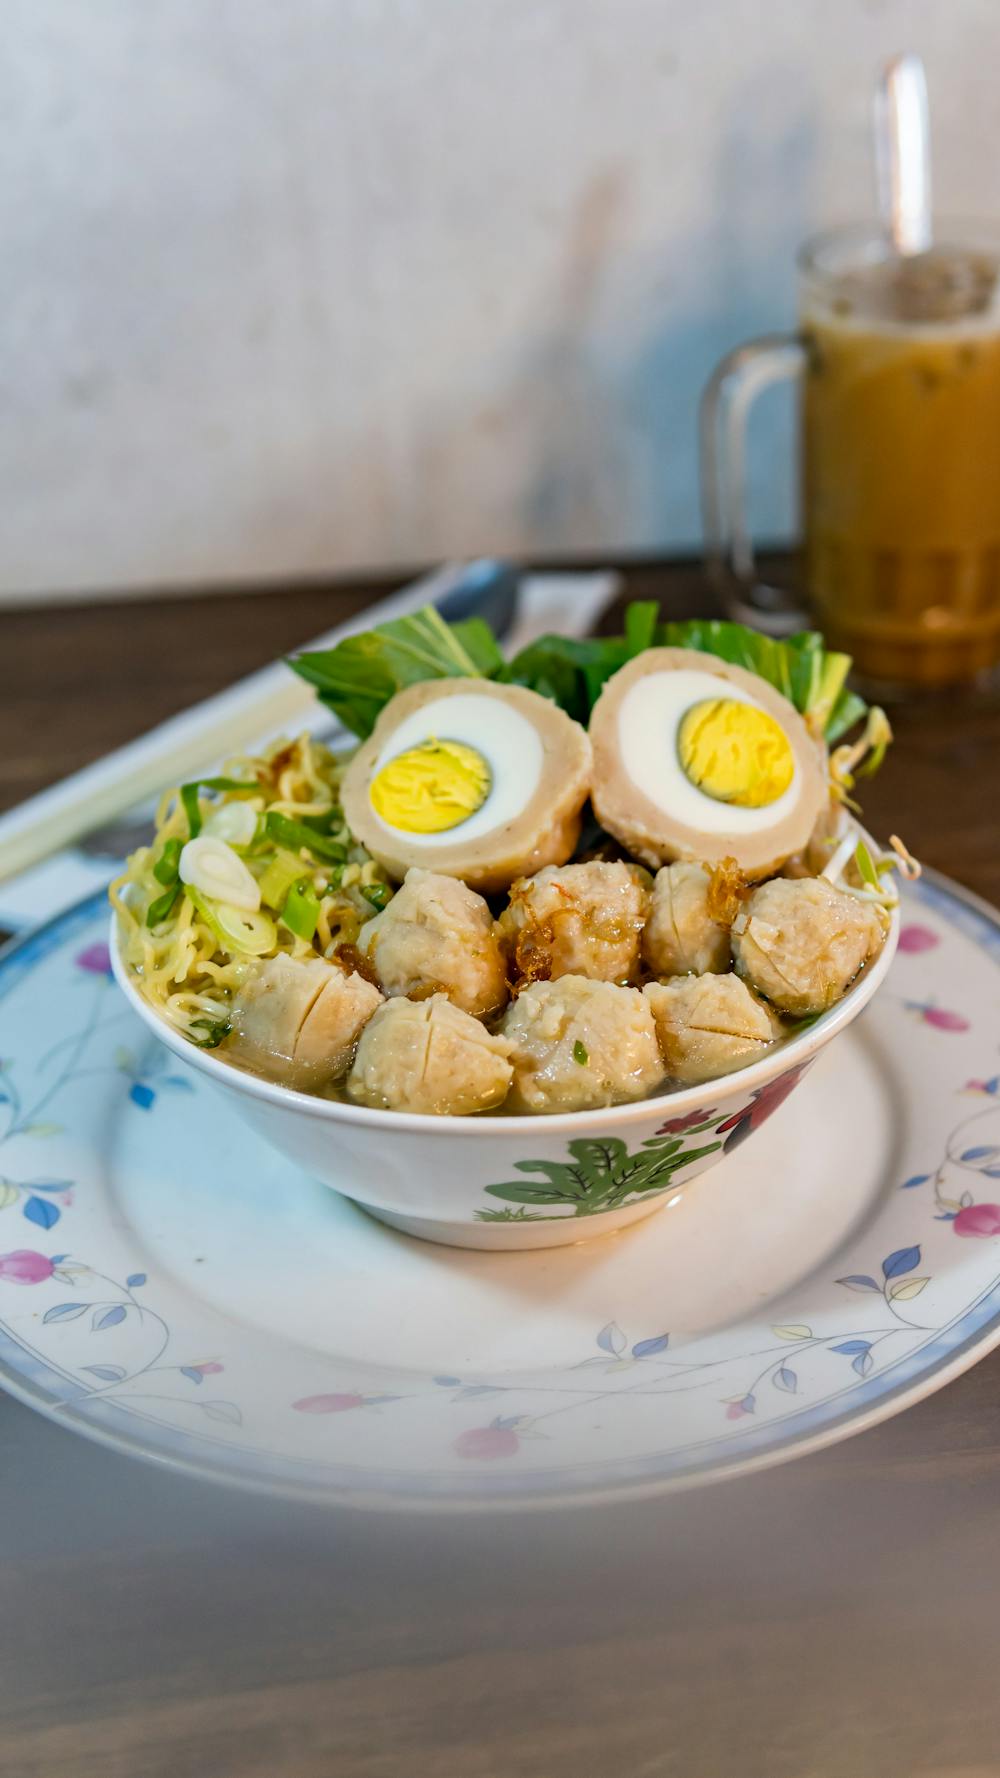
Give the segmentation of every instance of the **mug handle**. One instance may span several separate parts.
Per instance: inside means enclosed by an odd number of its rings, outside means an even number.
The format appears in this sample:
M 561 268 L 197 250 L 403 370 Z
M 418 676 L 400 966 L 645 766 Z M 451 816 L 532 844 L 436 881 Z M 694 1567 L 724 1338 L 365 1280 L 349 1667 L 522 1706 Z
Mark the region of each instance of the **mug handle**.
M 703 524 L 707 569 L 729 617 L 780 638 L 808 625 L 807 613 L 786 591 L 759 580 L 746 514 L 745 434 L 749 410 L 759 394 L 773 383 L 803 374 L 807 361 L 806 347 L 797 334 L 763 336 L 735 348 L 719 362 L 706 387 L 700 407 L 700 472 Z

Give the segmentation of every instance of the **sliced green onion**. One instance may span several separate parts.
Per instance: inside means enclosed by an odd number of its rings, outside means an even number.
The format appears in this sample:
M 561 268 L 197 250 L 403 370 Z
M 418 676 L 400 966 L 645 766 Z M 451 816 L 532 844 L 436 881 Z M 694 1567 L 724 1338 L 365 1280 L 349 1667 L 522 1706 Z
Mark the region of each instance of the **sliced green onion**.
M 329 809 L 321 813 L 301 817 L 303 825 L 308 827 L 321 834 L 330 834 L 333 828 L 342 824 L 342 811 L 339 805 L 333 803 Z
M 180 787 L 180 798 L 187 817 L 190 838 L 195 838 L 201 830 L 202 822 L 198 793 L 203 789 L 218 791 L 239 792 L 246 794 L 257 794 L 261 790 L 257 780 L 243 780 L 224 777 L 212 777 L 190 782 Z
M 295 851 L 309 849 L 317 859 L 333 862 L 345 862 L 348 851 L 343 844 L 318 833 L 314 828 L 275 811 L 267 813 L 265 826 L 267 835 L 278 845 Z
M 259 884 L 262 902 L 277 912 L 282 910 L 289 891 L 294 884 L 310 874 L 309 868 L 299 856 L 283 849 L 278 849 L 260 879 Z
M 259 911 L 252 911 L 208 899 L 197 891 L 189 888 L 189 894 L 198 913 L 226 949 L 253 956 L 262 955 L 274 948 L 277 942 L 277 928 L 269 916 Z
M 259 908 L 261 900 L 259 884 L 246 864 L 229 844 L 211 835 L 204 834 L 186 843 L 182 850 L 179 865 L 179 879 L 212 901 L 255 911 Z
M 164 885 L 171 885 L 177 881 L 179 861 L 183 844 L 179 838 L 173 838 L 166 841 L 160 856 L 153 868 L 153 874 L 157 881 Z
M 881 885 L 879 876 L 864 840 L 858 842 L 854 854 L 854 859 L 863 882 L 872 889 L 880 893 Z
M 580 1065 L 586 1065 L 589 1061 L 589 1053 L 585 1045 L 579 1038 L 574 1041 L 572 1052 L 574 1062 Z
M 286 897 L 281 916 L 284 923 L 295 935 L 307 941 L 313 938 L 319 918 L 320 904 L 316 894 L 307 882 L 299 882 L 292 885 Z
M 169 916 L 182 893 L 182 887 L 179 882 L 174 882 L 163 895 L 159 897 L 150 904 L 146 916 L 146 924 L 148 928 L 152 929 L 164 922 Z
M 253 843 L 257 829 L 257 813 L 245 800 L 233 800 L 222 804 L 213 810 L 204 822 L 202 831 L 206 836 L 218 838 L 235 848 L 245 849 Z
M 383 909 L 392 897 L 392 889 L 385 883 L 360 884 L 359 886 L 362 894 L 377 911 Z

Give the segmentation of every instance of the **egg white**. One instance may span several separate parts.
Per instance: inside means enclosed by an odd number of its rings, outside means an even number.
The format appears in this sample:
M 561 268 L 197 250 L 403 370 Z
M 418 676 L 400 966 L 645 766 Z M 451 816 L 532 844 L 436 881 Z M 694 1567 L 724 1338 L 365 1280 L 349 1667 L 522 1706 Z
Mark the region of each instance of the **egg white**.
M 418 846 L 433 849 L 469 842 L 517 818 L 529 804 L 539 785 L 543 762 L 543 744 L 537 729 L 520 711 L 496 698 L 470 693 L 444 697 L 424 705 L 401 722 L 387 740 L 375 763 L 371 779 L 389 762 L 415 746 L 433 739 L 458 741 L 478 751 L 490 766 L 491 787 L 483 804 L 468 819 L 447 830 L 427 835 L 387 823 L 370 805 L 372 815 L 386 834 L 402 837 L 409 849 Z
M 668 817 L 707 834 L 731 833 L 735 836 L 760 832 L 783 820 L 797 806 L 801 793 L 801 769 L 795 757 L 792 780 L 785 792 L 773 802 L 760 808 L 748 808 L 718 801 L 693 784 L 684 773 L 678 754 L 678 731 L 684 715 L 694 705 L 705 700 L 724 698 L 770 712 L 743 688 L 722 677 L 689 669 L 648 674 L 636 680 L 622 698 L 618 718 L 618 740 L 623 766 L 637 788 Z

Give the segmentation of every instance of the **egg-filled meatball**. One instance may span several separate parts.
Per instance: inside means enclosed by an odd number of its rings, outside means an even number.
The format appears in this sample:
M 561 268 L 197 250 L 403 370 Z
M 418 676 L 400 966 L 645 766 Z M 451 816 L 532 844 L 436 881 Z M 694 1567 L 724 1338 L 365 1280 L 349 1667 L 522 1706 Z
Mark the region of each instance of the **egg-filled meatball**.
M 638 990 L 567 974 L 555 981 L 537 981 L 525 989 L 507 1010 L 500 1029 L 510 1045 L 515 1077 L 507 1107 L 511 1110 L 534 1113 L 568 1112 L 636 1100 L 653 1092 L 664 1076 L 652 1013 Z
M 657 1034 L 667 1071 L 674 1081 L 687 1085 L 699 1084 L 750 1064 L 764 1054 L 780 1034 L 779 1022 L 764 1004 L 756 998 L 736 975 L 709 974 L 677 978 L 665 983 L 648 984 L 643 993 L 655 1019 Z
M 338 1077 L 348 1067 L 361 1031 L 383 999 L 378 989 L 359 974 L 348 973 L 321 958 L 299 960 L 280 954 L 258 962 L 238 990 L 231 1011 L 232 1035 L 226 1043 L 226 1053 L 241 1064 L 283 1084 L 305 1091 L 315 1091 Z
M 364 1030 L 347 1083 L 347 1095 L 356 1103 L 370 1107 L 436 1115 L 466 1115 L 496 1109 L 506 1098 L 512 1075 L 507 1042 L 489 1033 L 481 1023 L 452 1004 L 443 994 L 437 994 L 419 1003 L 396 997 L 383 1003 Z
M 521 979 L 554 979 L 573 974 L 607 982 L 633 983 L 639 974 L 641 934 L 650 907 L 650 877 L 642 867 L 622 862 L 595 861 L 543 869 L 534 876 L 517 880 L 511 889 L 509 905 L 499 922 L 510 955 L 512 976 Z
M 747 879 L 761 880 L 808 843 L 817 815 L 829 795 L 825 758 L 802 717 L 789 700 L 754 673 L 691 648 L 655 647 L 643 650 L 608 679 L 591 715 L 590 734 L 593 750 L 592 806 L 599 822 L 633 856 L 654 867 L 680 859 L 716 864 L 731 856 Z
M 516 877 L 571 857 L 580 832 L 580 812 L 590 789 L 592 757 L 588 734 L 551 699 L 522 686 L 502 684 L 482 678 L 451 678 L 417 682 L 396 694 L 383 709 L 373 731 L 348 764 L 341 783 L 342 806 L 349 830 L 394 879 L 399 880 L 413 864 L 463 879 L 473 889 L 489 894 L 505 891 Z
M 729 928 L 714 919 L 709 909 L 710 877 L 701 864 L 679 861 L 659 869 L 654 882 L 650 915 L 644 930 L 642 944 L 643 958 L 650 972 L 661 977 L 728 971 L 730 960 Z
M 824 1011 L 842 996 L 861 968 L 880 950 L 885 932 L 882 913 L 874 903 L 865 902 L 819 878 L 793 880 L 777 878 L 756 889 L 732 927 L 732 946 L 738 972 L 782 1012 L 802 1017 Z
M 500 1011 L 508 999 L 505 964 L 491 913 L 484 899 L 457 879 L 418 868 L 410 868 L 404 882 L 384 911 L 364 926 L 358 943 L 370 960 L 383 990 L 390 997 L 405 995 L 418 997 L 441 991 L 462 1011 L 484 1019 Z

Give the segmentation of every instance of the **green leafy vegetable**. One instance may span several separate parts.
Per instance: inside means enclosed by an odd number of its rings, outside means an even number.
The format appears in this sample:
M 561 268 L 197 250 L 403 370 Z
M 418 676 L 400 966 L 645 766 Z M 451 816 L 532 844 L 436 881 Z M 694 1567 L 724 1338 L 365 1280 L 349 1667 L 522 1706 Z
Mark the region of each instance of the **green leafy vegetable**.
M 399 691 L 412 684 L 441 677 L 495 677 L 503 667 L 503 657 L 488 625 L 476 617 L 451 626 L 430 606 L 415 614 L 379 625 L 370 631 L 348 638 L 330 650 L 303 653 L 289 661 L 294 670 L 316 687 L 322 701 L 337 714 L 346 727 L 363 739 L 370 734 L 383 707 Z
M 849 655 L 827 651 L 819 631 L 802 632 L 784 640 L 772 639 L 742 625 L 716 620 L 693 620 L 659 626 L 657 643 L 705 652 L 757 674 L 789 700 L 800 713 L 811 717 L 817 729 L 831 744 L 866 713 L 866 703 L 844 687 L 851 663 Z
M 519 684 L 553 699 L 576 720 L 585 725 L 607 679 L 638 654 L 653 645 L 656 638 L 658 607 L 654 601 L 630 603 L 625 612 L 625 635 L 620 637 L 572 638 L 546 634 L 522 650 L 496 676 L 501 682 Z
M 316 688 L 322 701 L 360 738 L 369 735 L 382 709 L 401 688 L 430 679 L 453 677 L 482 677 L 527 687 L 553 700 L 577 721 L 586 724 L 606 681 L 631 659 L 653 645 L 694 649 L 755 673 L 786 697 L 832 745 L 867 714 L 867 704 L 846 686 L 851 657 L 825 648 L 821 634 L 810 630 L 780 641 L 735 623 L 708 619 L 659 623 L 657 603 L 643 600 L 626 607 L 623 635 L 582 639 L 555 635 L 543 635 L 505 663 L 489 627 L 478 618 L 449 626 L 432 607 L 354 636 L 330 650 L 299 655 L 289 664 Z
M 257 793 L 260 787 L 256 780 L 243 780 L 216 776 L 193 781 L 180 787 L 180 798 L 188 820 L 189 837 L 193 839 L 201 832 L 202 820 L 199 799 L 201 789 L 249 794 Z
M 295 852 L 307 847 L 317 859 L 334 863 L 344 863 L 348 854 L 344 844 L 320 833 L 303 821 L 299 821 L 275 811 L 269 811 L 266 817 L 265 828 L 267 836 L 279 846 Z
M 582 1066 L 587 1064 L 589 1060 L 589 1054 L 587 1048 L 580 1039 L 576 1039 L 573 1044 L 572 1053 L 574 1062 Z
M 520 651 L 497 676 L 502 682 L 524 686 L 554 701 L 574 719 L 585 724 L 588 720 L 591 703 L 587 676 L 588 666 L 592 661 L 592 645 L 557 636 L 544 636 Z

